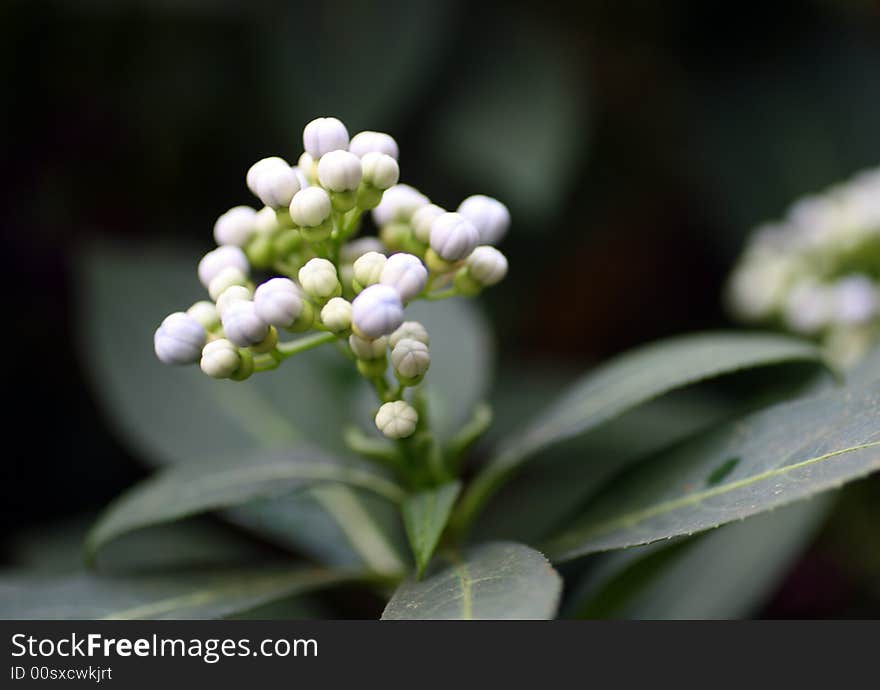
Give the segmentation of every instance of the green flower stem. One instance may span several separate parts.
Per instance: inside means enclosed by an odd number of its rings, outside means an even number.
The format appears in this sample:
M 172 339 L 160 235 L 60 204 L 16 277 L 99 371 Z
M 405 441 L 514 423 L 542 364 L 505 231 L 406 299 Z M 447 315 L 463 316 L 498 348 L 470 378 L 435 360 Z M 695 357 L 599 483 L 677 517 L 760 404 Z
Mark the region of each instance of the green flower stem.
M 340 223 L 339 240 L 341 243 L 348 239 L 355 231 L 358 227 L 360 219 L 364 211 L 361 209 L 356 207 L 348 212 L 343 219 L 344 222 Z
M 337 337 L 335 334 L 327 332 L 304 337 L 291 341 L 279 343 L 276 349 L 284 359 L 304 351 L 312 349 L 324 344 L 335 341 Z
M 421 297 L 427 301 L 436 301 L 457 296 L 459 291 L 453 286 L 447 288 L 433 292 L 426 293 Z
M 491 407 L 486 403 L 479 403 L 475 409 L 471 418 L 447 444 L 447 457 L 450 469 L 453 475 L 459 475 L 461 459 L 465 453 L 488 429 L 492 422 L 493 416 Z
M 356 426 L 349 426 L 343 432 L 343 440 L 351 450 L 369 459 L 380 463 L 388 467 L 398 474 L 406 469 L 401 465 L 401 458 L 393 446 L 388 443 L 368 436 Z

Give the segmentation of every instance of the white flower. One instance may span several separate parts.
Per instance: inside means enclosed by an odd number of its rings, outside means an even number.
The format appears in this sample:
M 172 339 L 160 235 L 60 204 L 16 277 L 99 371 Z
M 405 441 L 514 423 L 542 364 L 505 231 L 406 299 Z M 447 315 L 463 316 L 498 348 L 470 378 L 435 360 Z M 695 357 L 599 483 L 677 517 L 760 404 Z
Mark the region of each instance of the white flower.
M 863 275 L 853 275 L 840 279 L 834 286 L 834 298 L 835 302 L 834 315 L 834 320 L 839 323 L 846 324 L 854 324 L 865 323 L 876 316 L 878 309 L 878 300 L 877 287 L 869 278 Z
M 370 251 L 359 257 L 353 264 L 353 279 L 363 288 L 378 283 L 387 260 L 385 255 L 374 251 Z
M 404 379 L 416 379 L 424 375 L 429 368 L 431 359 L 428 346 L 417 340 L 405 338 L 398 341 L 391 351 L 391 362 L 396 372 Z
M 220 216 L 215 223 L 213 232 L 215 240 L 218 245 L 234 245 L 240 247 L 244 247 L 254 234 L 256 230 L 256 220 L 257 212 L 251 207 L 242 205 L 231 208 Z
M 354 329 L 361 335 L 367 338 L 372 339 L 391 333 L 399 327 L 403 320 L 403 306 L 399 293 L 393 288 L 386 285 L 376 284 L 365 288 L 353 301 L 352 321 Z
M 194 317 L 182 312 L 175 312 L 165 318 L 154 334 L 154 349 L 159 360 L 166 364 L 173 365 L 191 364 L 198 361 L 207 336 L 204 328 Z
M 420 322 L 414 321 L 405 321 L 401 326 L 392 333 L 389 338 L 389 342 L 392 348 L 396 346 L 401 340 L 408 339 L 416 340 L 426 345 L 430 344 L 429 334 L 426 329 Z
M 393 439 L 406 438 L 415 432 L 418 421 L 418 412 L 405 401 L 399 400 L 386 403 L 381 406 L 375 417 L 375 423 L 378 429 L 387 437 Z
M 816 333 L 826 327 L 833 317 L 834 303 L 833 291 L 827 286 L 821 285 L 810 280 L 803 280 L 795 286 L 788 296 L 785 306 L 785 319 L 788 326 L 796 332 L 808 335 Z
M 416 210 L 411 219 L 411 223 L 415 237 L 424 244 L 428 244 L 430 239 L 430 230 L 433 220 L 447 211 L 436 204 L 428 204 Z
M 233 285 L 224 290 L 216 300 L 216 307 L 218 315 L 222 318 L 222 314 L 233 302 L 241 300 L 247 301 L 251 301 L 252 295 L 250 288 L 239 285 Z
M 321 321 L 327 329 L 334 333 L 338 333 L 348 330 L 351 325 L 352 304 L 341 297 L 334 297 L 328 301 L 321 311 Z
M 313 120 L 306 125 L 303 132 L 303 142 L 305 151 L 316 160 L 330 152 L 337 150 L 347 150 L 349 146 L 349 134 L 344 124 L 335 117 L 325 117 Z
M 466 264 L 470 275 L 483 287 L 495 285 L 505 277 L 508 269 L 507 257 L 494 247 L 490 246 L 479 246 L 468 256 Z
M 208 291 L 212 299 L 216 301 L 223 292 L 228 288 L 232 286 L 244 286 L 247 282 L 247 277 L 238 267 L 232 266 L 227 266 L 218 273 L 211 281 L 208 287 Z
M 382 337 L 370 340 L 353 334 L 349 336 L 349 344 L 352 351 L 357 358 L 361 360 L 376 360 L 383 357 L 388 346 L 388 338 Z
M 397 290 L 402 301 L 407 302 L 422 292 L 427 283 L 428 275 L 427 269 L 419 258 L 411 254 L 405 253 L 397 253 L 388 258 L 381 270 L 379 282 L 384 285 L 389 285 Z
M 380 190 L 386 190 L 397 184 L 399 177 L 399 167 L 396 159 L 384 153 L 372 152 L 365 154 L 361 160 L 362 177 L 365 184 Z
M 355 155 L 345 150 L 334 150 L 321 157 L 317 167 L 319 181 L 324 188 L 336 192 L 343 192 L 356 190 L 361 182 L 362 172 L 361 160 Z
M 229 339 L 218 339 L 207 344 L 203 349 L 201 354 L 200 367 L 205 374 L 214 378 L 223 379 L 231 377 L 241 365 L 241 357 L 235 345 Z
M 431 224 L 430 237 L 431 248 L 443 259 L 447 261 L 455 261 L 465 258 L 472 252 L 479 242 L 479 233 L 471 222 L 458 213 L 445 213 L 436 217 Z
M 223 245 L 207 253 L 200 261 L 198 268 L 198 275 L 203 287 L 208 288 L 211 281 L 221 270 L 230 266 L 238 268 L 243 274 L 247 275 L 249 271 L 249 263 L 241 248 L 231 245 Z
M 340 261 L 343 263 L 354 263 L 358 258 L 370 252 L 383 253 L 385 250 L 384 246 L 378 238 L 368 236 L 359 238 L 342 246 L 340 252 Z
M 222 311 L 221 318 L 224 332 L 227 338 L 239 347 L 247 347 L 259 344 L 269 335 L 269 325 L 257 315 L 253 301 L 235 300 Z
M 288 328 L 293 324 L 303 311 L 303 304 L 299 289 L 293 281 L 287 278 L 278 277 L 269 280 L 257 287 L 254 296 L 255 313 L 266 323 L 281 328 Z
M 506 206 L 496 199 L 483 195 L 473 195 L 464 200 L 459 206 L 457 211 L 471 222 L 478 230 L 481 244 L 494 244 L 501 240 L 507 231 L 510 223 L 510 213 Z
M 274 209 L 284 208 L 289 206 L 294 196 L 301 188 L 300 178 L 295 170 L 289 166 L 274 165 L 260 172 L 256 182 L 257 194 L 263 204 Z
M 390 156 L 396 160 L 399 156 L 398 146 L 395 140 L 389 135 L 385 133 L 370 131 L 364 131 L 355 135 L 351 140 L 348 150 L 362 159 L 366 154 L 375 152 L 384 154 Z
M 280 228 L 275 209 L 266 206 L 256 213 L 254 227 L 258 235 L 270 235 L 274 233 Z
M 396 184 L 385 191 L 379 204 L 372 212 L 373 221 L 380 227 L 392 222 L 408 222 L 417 209 L 429 203 L 429 199 L 411 186 L 404 184 Z
M 309 228 L 320 226 L 330 218 L 332 209 L 330 197 L 325 190 L 319 187 L 309 187 L 298 192 L 291 201 L 289 209 L 292 221 L 299 226 Z
M 259 196 L 258 191 L 258 180 L 264 172 L 275 166 L 282 167 L 289 167 L 288 163 L 283 159 L 276 156 L 272 156 L 260 160 L 253 164 L 249 169 L 246 176 L 246 183 L 248 188 L 255 196 Z
M 211 330 L 215 328 L 219 325 L 220 321 L 218 310 L 214 303 L 204 300 L 195 303 L 188 309 L 186 313 L 197 321 L 207 330 Z
M 341 287 L 334 264 L 328 260 L 320 258 L 312 258 L 298 272 L 299 282 L 307 293 L 320 301 L 339 294 Z

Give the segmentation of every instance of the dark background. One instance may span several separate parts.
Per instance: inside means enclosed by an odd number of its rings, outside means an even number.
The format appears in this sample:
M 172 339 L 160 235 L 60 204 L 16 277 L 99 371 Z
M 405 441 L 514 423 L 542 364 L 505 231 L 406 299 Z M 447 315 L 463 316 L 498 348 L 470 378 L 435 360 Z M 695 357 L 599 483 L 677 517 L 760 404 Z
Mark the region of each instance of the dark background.
M 5 536 L 100 506 L 144 472 L 103 422 L 86 384 L 77 347 L 72 263 L 78 245 L 93 237 L 182 239 L 209 249 L 210 229 L 219 211 L 250 200 L 242 179 L 249 163 L 274 153 L 296 160 L 303 124 L 317 115 L 338 115 L 353 133 L 365 128 L 390 131 L 400 143 L 403 177 L 449 207 L 474 190 L 496 195 L 510 205 L 515 223 L 503 247 L 512 262 L 511 280 L 485 299 L 501 344 L 501 369 L 519 360 L 570 362 L 579 369 L 628 347 L 669 334 L 730 325 L 720 300 L 723 283 L 751 226 L 780 214 L 790 201 L 880 162 L 880 6 L 871 2 L 662 2 L 477 3 L 428 1 L 284 3 L 193 0 L 85 0 L 74 3 L 5 0 L 0 7 L 0 141 L 5 329 L 2 379 L 6 396 L 0 518 Z M 846 490 L 831 521 L 763 613 L 771 617 L 860 617 L 880 615 L 880 489 L 873 479 Z

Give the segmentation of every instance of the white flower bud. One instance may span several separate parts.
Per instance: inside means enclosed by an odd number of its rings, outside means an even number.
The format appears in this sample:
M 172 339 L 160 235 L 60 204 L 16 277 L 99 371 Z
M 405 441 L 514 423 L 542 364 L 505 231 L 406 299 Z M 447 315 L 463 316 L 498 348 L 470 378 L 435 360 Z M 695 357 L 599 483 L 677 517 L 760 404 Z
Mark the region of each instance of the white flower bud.
M 478 230 L 480 237 L 479 242 L 483 244 L 494 244 L 501 240 L 510 225 L 510 213 L 506 206 L 496 199 L 483 195 L 474 195 L 465 199 L 459 206 L 457 211 L 471 222 Z
M 420 322 L 414 321 L 405 321 L 401 326 L 392 333 L 389 338 L 389 343 L 392 348 L 396 346 L 401 340 L 410 339 L 421 342 L 427 346 L 430 342 L 429 335 L 426 329 Z
M 405 401 L 399 400 L 386 403 L 381 406 L 375 417 L 375 423 L 378 429 L 387 437 L 391 439 L 406 438 L 415 432 L 418 421 L 418 412 Z
M 319 226 L 326 222 L 330 217 L 332 209 L 330 197 L 325 190 L 319 187 L 309 187 L 298 192 L 291 201 L 289 209 L 292 221 L 302 227 L 310 228 Z
M 239 268 L 232 266 L 228 266 L 219 272 L 211 281 L 208 287 L 208 291 L 212 299 L 216 301 L 222 293 L 232 286 L 244 286 L 247 282 L 247 277 Z
M 416 239 L 425 244 L 428 244 L 430 239 L 430 230 L 433 220 L 446 212 L 444 209 L 434 204 L 429 204 L 416 210 L 411 219 L 411 223 Z
M 362 336 L 372 339 L 389 334 L 398 328 L 403 320 L 403 306 L 399 293 L 392 287 L 386 285 L 376 284 L 366 288 L 353 300 L 352 320 L 354 329 Z
M 201 352 L 200 367 L 205 374 L 214 378 L 223 379 L 231 377 L 241 365 L 241 357 L 237 348 L 232 342 L 225 338 L 213 341 L 207 344 Z
M 878 298 L 877 287 L 869 278 L 863 275 L 853 275 L 841 279 L 834 286 L 834 297 L 835 303 L 834 320 L 839 323 L 850 325 L 864 323 L 871 320 L 877 315 L 878 307 Z
M 362 256 L 370 252 L 384 253 L 385 249 L 384 246 L 378 238 L 369 236 L 359 238 L 342 246 L 340 252 L 340 261 L 343 263 L 352 263 Z
M 505 277 L 508 269 L 508 263 L 505 255 L 493 246 L 478 246 L 468 257 L 466 264 L 471 277 L 484 287 L 495 285 Z
M 343 192 L 356 190 L 360 183 L 362 175 L 361 160 L 349 151 L 337 150 L 332 151 L 321 157 L 317 167 L 320 184 L 326 189 L 336 192 Z
M 292 280 L 286 278 L 278 277 L 269 280 L 257 287 L 254 296 L 255 311 L 261 320 L 268 324 L 281 328 L 288 328 L 293 324 L 303 311 L 303 304 L 300 290 Z
M 388 285 L 396 289 L 400 295 L 402 301 L 407 302 L 417 296 L 426 287 L 428 276 L 427 269 L 419 258 L 411 254 L 405 253 L 397 253 L 388 258 L 382 269 L 379 282 L 384 285 Z
M 299 165 L 292 168 L 292 169 L 296 175 L 300 185 L 300 189 L 304 189 L 310 186 L 309 180 L 303 169 Z
M 254 225 L 257 235 L 271 235 L 280 228 L 275 210 L 267 205 L 256 213 Z
M 362 159 L 366 154 L 375 152 L 385 154 L 397 160 L 399 156 L 398 146 L 395 140 L 389 135 L 385 133 L 370 131 L 364 131 L 355 135 L 351 140 L 348 150 Z
M 804 280 L 796 285 L 789 295 L 785 307 L 785 319 L 788 326 L 796 332 L 809 335 L 818 332 L 827 326 L 833 317 L 834 303 L 833 291 L 827 286 L 816 283 L 809 280 Z
M 231 266 L 239 269 L 243 274 L 247 275 L 249 271 L 249 262 L 241 248 L 231 245 L 223 245 L 207 253 L 200 261 L 198 268 L 198 276 L 203 286 L 207 288 L 214 277 L 224 269 Z
M 397 184 L 400 175 L 398 163 L 394 158 L 386 154 L 375 152 L 365 154 L 361 160 L 362 176 L 364 183 L 380 190 L 386 190 Z
M 429 199 L 411 186 L 404 184 L 396 184 L 385 191 L 379 204 L 372 212 L 373 221 L 380 227 L 392 222 L 408 222 L 417 209 L 429 203 Z
M 378 283 L 380 279 L 383 268 L 387 261 L 387 256 L 378 252 L 372 251 L 364 254 L 357 259 L 353 265 L 353 279 L 363 288 Z
M 326 117 L 313 120 L 306 125 L 303 132 L 303 142 L 305 151 L 316 160 L 324 155 L 335 150 L 347 150 L 349 146 L 349 135 L 347 129 L 341 121 L 333 117 Z
M 233 285 L 224 290 L 216 300 L 216 306 L 218 314 L 222 320 L 222 315 L 229 305 L 236 301 L 251 301 L 252 295 L 250 288 L 239 285 Z
M 411 339 L 401 339 L 393 348 L 391 354 L 391 362 L 396 372 L 404 379 L 416 379 L 424 375 L 430 365 L 430 355 L 428 347 L 420 341 Z
M 430 238 L 431 248 L 443 259 L 447 261 L 455 261 L 465 258 L 472 252 L 479 242 L 479 233 L 472 223 L 458 213 L 445 213 L 436 217 L 431 223 Z
M 300 179 L 295 170 L 289 166 L 274 165 L 260 172 L 256 182 L 257 194 L 263 204 L 274 209 L 284 208 L 289 206 L 295 194 L 300 191 L 301 187 Z
M 388 340 L 385 336 L 374 339 L 367 339 L 354 334 L 349 336 L 349 344 L 352 351 L 357 358 L 361 360 L 375 360 L 383 357 L 388 346 Z
M 352 304 L 341 297 L 334 297 L 328 301 L 321 311 L 321 321 L 327 329 L 334 333 L 339 333 L 348 330 L 351 325 Z
M 269 335 L 269 326 L 257 315 L 253 301 L 235 300 L 223 310 L 221 317 L 224 332 L 227 338 L 239 347 L 247 347 L 261 343 Z
M 230 209 L 217 218 L 213 230 L 214 238 L 218 245 L 234 245 L 240 247 L 244 247 L 256 231 L 256 220 L 257 212 L 249 206 L 237 206 Z
M 260 160 L 253 164 L 249 169 L 246 176 L 246 183 L 248 188 L 255 196 L 259 196 L 258 191 L 258 180 L 264 172 L 275 166 L 280 167 L 289 167 L 288 163 L 283 159 L 276 156 L 272 156 Z
M 219 325 L 220 321 L 218 310 L 214 303 L 204 300 L 195 303 L 188 309 L 186 313 L 197 321 L 207 330 L 211 330 L 215 328 Z
M 298 272 L 299 282 L 307 293 L 319 300 L 324 300 L 330 297 L 338 295 L 341 288 L 335 266 L 328 260 L 320 258 L 312 258 Z
M 154 335 L 154 349 L 159 360 L 165 364 L 174 365 L 192 364 L 198 361 L 207 336 L 204 328 L 194 317 L 182 312 L 175 312 L 164 319 Z

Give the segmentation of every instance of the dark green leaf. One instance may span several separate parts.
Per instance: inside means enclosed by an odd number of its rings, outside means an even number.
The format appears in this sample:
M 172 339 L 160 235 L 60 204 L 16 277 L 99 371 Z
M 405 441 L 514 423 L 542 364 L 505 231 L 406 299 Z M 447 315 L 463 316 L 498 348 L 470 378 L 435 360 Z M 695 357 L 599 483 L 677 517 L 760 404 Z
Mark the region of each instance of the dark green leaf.
M 429 489 L 408 495 L 403 502 L 402 509 L 403 520 L 416 562 L 418 574 L 420 577 L 431 558 L 449 518 L 453 506 L 461 488 L 461 482 L 453 481 L 433 489 Z

